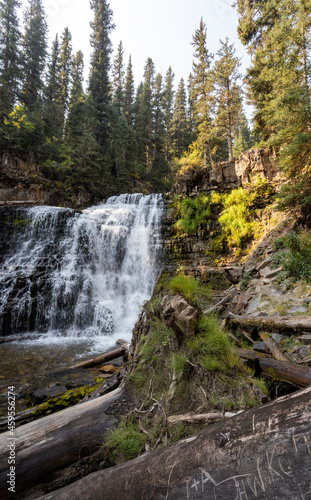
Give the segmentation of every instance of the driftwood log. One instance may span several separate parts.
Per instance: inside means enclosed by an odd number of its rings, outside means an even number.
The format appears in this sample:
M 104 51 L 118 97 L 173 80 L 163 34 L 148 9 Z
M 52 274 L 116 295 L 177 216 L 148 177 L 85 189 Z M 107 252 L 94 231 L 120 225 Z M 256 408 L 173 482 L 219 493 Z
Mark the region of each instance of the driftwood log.
M 205 311 L 204 310 L 204 314 L 210 314 L 219 311 L 233 299 L 237 293 L 237 290 L 234 286 L 225 297 L 217 303 Z
M 96 500 L 213 500 L 295 500 L 299 499 L 306 500 L 311 499 L 311 430 L 310 426 L 311 412 L 311 387 L 279 399 L 267 405 L 246 411 L 234 417 L 213 425 L 191 437 L 166 448 L 151 452 L 122 465 L 94 473 L 69 486 L 44 496 L 42 500 L 64 500 L 73 499 Z
M 311 331 L 311 317 L 293 316 L 263 316 L 245 315 L 241 316 L 230 313 L 226 320 L 227 325 L 234 327 L 245 328 L 250 328 L 255 327 L 259 330 L 276 331 Z
M 275 359 L 288 362 L 288 360 L 285 356 L 280 350 L 277 346 L 273 339 L 263 332 L 259 333 L 261 339 L 262 339 L 272 354 Z
M 291 363 L 287 361 L 280 361 L 269 358 L 260 358 L 259 363 L 260 367 L 265 375 L 269 376 L 274 379 L 287 382 L 297 387 L 305 387 L 311 384 L 311 368 L 307 366 L 302 366 L 295 363 Z
M 98 356 L 71 366 L 67 369 L 85 368 L 88 368 L 110 361 L 126 354 L 127 350 L 124 346 L 118 348 Z
M 105 413 L 110 404 L 120 397 L 121 390 L 117 389 L 113 392 L 94 400 L 67 409 L 17 428 L 13 437 L 7 432 L 0 435 L 0 500 L 15 498 L 34 486 L 49 482 L 58 477 L 62 469 L 92 454 L 103 444 L 107 431 L 117 422 L 116 418 Z M 8 491 L 8 471 L 11 467 L 8 463 L 11 443 L 14 443 L 16 467 L 15 475 L 16 479 L 16 495 Z

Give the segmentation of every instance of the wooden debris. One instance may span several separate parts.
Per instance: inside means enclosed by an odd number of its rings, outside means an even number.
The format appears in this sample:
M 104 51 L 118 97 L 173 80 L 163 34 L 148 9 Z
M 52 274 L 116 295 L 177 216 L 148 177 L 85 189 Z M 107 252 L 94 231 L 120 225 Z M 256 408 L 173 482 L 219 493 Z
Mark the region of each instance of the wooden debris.
M 237 291 L 236 287 L 233 287 L 225 297 L 220 301 L 216 304 L 212 306 L 203 313 L 206 314 L 210 314 L 215 312 L 219 312 L 224 306 L 230 302 L 237 293 Z
M 238 328 L 246 328 L 255 327 L 259 330 L 278 331 L 311 331 L 311 316 L 263 316 L 245 315 L 241 316 L 230 313 L 228 316 L 226 321 L 227 325 Z
M 259 407 L 248 410 L 232 418 L 224 420 L 170 446 L 153 451 L 118 466 L 98 471 L 62 489 L 47 494 L 40 500 L 65 500 L 78 498 L 91 500 L 106 499 L 139 500 L 156 499 L 179 500 L 189 498 L 197 500 L 215 499 L 230 500 L 237 498 L 245 500 L 262 499 L 289 499 L 310 498 L 310 453 L 311 387 Z
M 50 481 L 58 477 L 61 469 L 76 463 L 84 457 L 89 456 L 103 445 L 107 431 L 117 423 L 115 416 L 104 413 L 111 404 L 121 398 L 121 388 L 109 394 L 88 402 L 61 411 L 15 429 L 14 434 L 14 440 L 15 460 L 17 465 L 16 476 L 16 496 L 24 495 L 27 490 L 36 485 Z M 12 499 L 12 493 L 8 491 L 7 476 L 9 467 L 8 462 L 8 443 L 13 442 L 8 431 L 0 435 L 0 500 Z
M 271 359 L 269 358 L 271 357 L 266 354 L 255 351 L 252 349 L 235 348 L 234 351 L 236 354 L 245 359 L 254 361 L 255 360 L 265 358 Z
M 259 358 L 259 363 L 262 370 L 264 374 L 274 379 L 284 381 L 289 383 L 297 387 L 305 387 L 311 385 L 311 368 L 286 361 L 281 361 L 270 359 Z
M 259 335 L 272 354 L 275 359 L 283 361 L 288 361 L 288 360 L 285 356 L 280 350 L 277 346 L 273 339 L 263 332 L 260 332 Z
M 167 423 L 172 424 L 180 422 L 197 423 L 207 422 L 212 423 L 221 420 L 225 418 L 230 418 L 236 415 L 235 413 L 227 412 L 223 413 L 221 412 L 212 412 L 214 413 L 198 414 L 191 414 L 176 415 L 167 417 Z
M 87 368 L 102 364 L 108 361 L 110 361 L 126 354 L 127 351 L 125 347 L 122 346 L 112 351 L 110 351 L 94 358 L 90 359 L 69 367 L 68 369 L 85 368 Z

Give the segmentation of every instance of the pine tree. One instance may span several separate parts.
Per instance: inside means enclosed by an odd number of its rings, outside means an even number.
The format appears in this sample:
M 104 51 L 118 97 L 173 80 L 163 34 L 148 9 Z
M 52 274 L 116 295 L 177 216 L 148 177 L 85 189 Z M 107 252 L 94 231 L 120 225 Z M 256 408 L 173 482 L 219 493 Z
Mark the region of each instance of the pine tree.
M 153 101 L 154 79 L 154 75 L 155 71 L 154 64 L 151 58 L 148 58 L 145 65 L 144 72 L 144 82 L 141 90 L 141 94 L 138 94 L 139 104 L 135 120 L 135 127 L 137 143 L 137 158 L 138 162 L 144 169 L 144 173 L 145 177 L 149 175 L 151 169 L 153 153 Z
M 13 110 L 14 106 L 18 99 L 20 78 L 21 78 L 21 64 L 19 40 L 21 35 L 19 29 L 19 25 L 17 13 L 20 3 L 16 0 L 1 0 L 0 3 L 0 119 L 3 123 L 3 118 Z
M 171 128 L 173 115 L 174 95 L 174 74 L 172 70 L 171 65 L 166 73 L 165 80 L 165 86 L 163 98 L 164 117 L 165 125 L 165 157 L 168 162 L 169 158 L 169 152 L 171 149 L 172 140 L 171 139 Z
M 174 103 L 174 107 L 172 123 L 171 127 L 172 141 L 172 151 L 174 156 L 179 157 L 186 151 L 189 145 L 189 134 L 188 130 L 187 109 L 187 98 L 185 86 L 183 78 L 181 79 L 177 90 L 175 99 Z
M 213 89 L 212 86 L 210 67 L 213 56 L 209 52 L 206 46 L 206 41 L 207 33 L 205 24 L 201 17 L 200 26 L 195 32 L 192 44 L 195 49 L 193 67 L 193 77 L 191 83 L 191 98 L 193 101 L 193 105 L 195 125 L 195 129 L 197 136 L 197 142 L 202 146 L 205 166 L 207 163 L 207 152 L 209 153 L 210 161 L 213 165 L 213 125 L 212 121 L 213 111 L 213 103 L 211 99 Z
M 60 55 L 59 72 L 60 90 L 59 101 L 61 112 L 61 116 L 62 126 L 64 127 L 66 115 L 67 114 L 69 97 L 69 91 L 71 71 L 71 63 L 72 65 L 71 56 L 72 50 L 71 41 L 72 37 L 69 31 L 68 27 L 66 27 L 63 33 L 61 43 Z
M 227 37 L 225 42 L 220 41 L 221 47 L 217 53 L 218 58 L 216 61 L 213 73 L 214 79 L 214 85 L 215 99 L 217 106 L 217 114 L 216 125 L 221 133 L 227 137 L 228 145 L 228 157 L 229 161 L 233 161 L 233 136 L 241 106 L 241 92 L 238 83 L 240 76 L 239 71 L 240 63 L 239 59 L 235 56 L 235 52 L 234 44 L 230 45 Z
M 245 114 L 242 109 L 239 116 L 234 138 L 233 152 L 235 159 L 243 152 L 251 148 L 254 144 L 253 137 L 252 139 L 250 128 Z
M 112 89 L 113 97 L 112 104 L 115 115 L 116 115 L 118 119 L 121 115 L 123 110 L 124 88 L 124 70 L 123 57 L 124 53 L 122 41 L 120 41 L 115 59 L 114 59 L 112 71 Z
M 124 96 L 124 104 L 123 111 L 129 125 L 133 125 L 134 99 L 134 95 L 135 89 L 134 84 L 134 80 L 131 56 L 130 56 L 127 68 Z
M 311 19 L 311 0 L 267 0 L 267 2 L 239 0 L 238 4 L 240 38 L 252 55 L 252 63 L 247 75 L 248 95 L 255 107 L 255 133 L 279 151 L 280 165 L 288 175 L 288 183 L 283 185 L 281 194 L 282 200 L 280 207 L 300 208 L 306 213 L 311 209 L 311 175 L 309 166 L 311 162 L 311 151 L 310 147 L 311 135 L 310 88 Z
M 83 132 L 83 123 L 86 97 L 83 88 L 83 73 L 84 65 L 82 52 L 78 51 L 72 59 L 72 84 L 68 109 L 68 117 L 66 123 L 65 133 L 66 143 L 70 146 L 75 154 L 76 151 Z
M 109 79 L 110 61 L 110 55 L 112 51 L 112 46 L 110 38 L 110 34 L 114 26 L 112 19 L 113 14 L 109 4 L 106 0 L 90 0 L 90 5 L 94 12 L 94 20 L 91 24 L 92 31 L 91 38 L 91 45 L 93 49 L 91 64 L 91 69 L 89 81 L 89 89 L 96 106 L 98 120 L 100 125 L 97 139 L 102 147 L 107 143 L 109 133 L 110 119 L 109 103 L 110 85 Z
M 30 112 L 35 111 L 40 107 L 43 87 L 43 76 L 47 51 L 47 25 L 43 5 L 41 0 L 29 0 L 29 4 L 25 14 L 25 31 L 23 39 L 23 77 L 22 100 Z

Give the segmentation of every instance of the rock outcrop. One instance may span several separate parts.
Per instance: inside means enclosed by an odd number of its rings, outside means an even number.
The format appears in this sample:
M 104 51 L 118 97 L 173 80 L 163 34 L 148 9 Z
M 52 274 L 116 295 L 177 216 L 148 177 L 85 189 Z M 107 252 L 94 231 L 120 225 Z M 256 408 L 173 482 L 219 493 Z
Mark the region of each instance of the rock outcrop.
M 239 186 L 244 186 L 248 184 L 253 176 L 259 176 L 271 180 L 277 180 L 280 175 L 275 155 L 272 147 L 253 149 L 243 152 L 235 162 L 235 172 Z

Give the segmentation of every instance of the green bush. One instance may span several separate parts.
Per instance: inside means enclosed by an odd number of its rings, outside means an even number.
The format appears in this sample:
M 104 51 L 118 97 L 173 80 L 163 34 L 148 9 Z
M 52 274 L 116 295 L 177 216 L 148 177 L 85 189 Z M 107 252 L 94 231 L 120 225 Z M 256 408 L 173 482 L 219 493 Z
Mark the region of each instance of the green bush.
M 198 295 L 202 295 L 206 297 L 210 297 L 211 290 L 210 286 L 202 284 L 194 278 L 180 274 L 175 276 L 169 280 L 167 286 L 169 290 L 175 293 L 179 293 L 187 300 L 193 302 L 197 302 Z
M 282 264 L 287 277 L 296 280 L 300 279 L 311 283 L 311 235 L 304 231 L 298 233 L 292 232 L 279 238 L 275 243 L 274 249 L 280 249 L 282 250 L 275 255 L 275 260 L 278 264 Z
M 175 353 L 174 353 L 171 359 L 171 365 L 173 372 L 177 374 L 178 375 L 183 375 L 186 371 L 188 358 L 185 354 Z
M 251 219 L 252 214 L 251 205 L 254 198 L 254 194 L 251 194 L 242 188 L 231 190 L 231 194 L 222 196 L 222 202 L 224 209 L 218 220 L 226 236 L 229 246 L 234 246 L 240 248 L 242 248 L 245 243 L 253 237 L 254 233 L 254 223 Z
M 174 226 L 178 233 L 186 233 L 189 235 L 196 235 L 200 231 L 205 231 L 208 223 L 212 217 L 212 212 L 210 204 L 211 197 L 203 194 L 193 198 L 187 197 L 180 201 L 176 201 L 177 214 L 178 220 Z
M 143 451 L 146 440 L 146 436 L 138 428 L 134 423 L 127 419 L 122 421 L 119 425 L 111 430 L 106 443 L 107 455 L 109 459 L 116 463 L 122 463 L 128 460 L 130 460 L 138 456 Z

